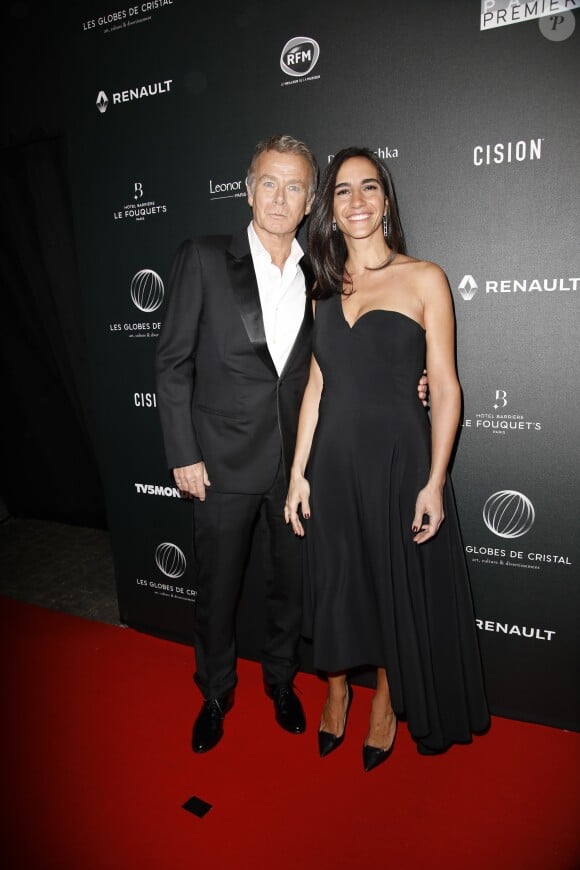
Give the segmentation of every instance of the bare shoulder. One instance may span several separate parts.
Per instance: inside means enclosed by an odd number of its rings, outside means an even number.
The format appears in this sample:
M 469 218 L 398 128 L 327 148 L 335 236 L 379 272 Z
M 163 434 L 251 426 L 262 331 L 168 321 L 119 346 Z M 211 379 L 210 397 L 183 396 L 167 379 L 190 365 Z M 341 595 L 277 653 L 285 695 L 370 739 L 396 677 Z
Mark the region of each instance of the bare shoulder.
M 422 298 L 426 298 L 436 296 L 443 296 L 448 297 L 450 293 L 447 276 L 441 267 L 437 263 L 411 258 L 405 258 L 406 262 L 401 261 L 401 265 L 405 267 L 408 282 L 412 285 Z
M 447 278 L 442 268 L 436 263 L 429 261 L 421 260 L 404 255 L 398 255 L 395 264 L 404 266 L 409 275 L 418 280 L 433 281 L 443 281 L 447 284 Z

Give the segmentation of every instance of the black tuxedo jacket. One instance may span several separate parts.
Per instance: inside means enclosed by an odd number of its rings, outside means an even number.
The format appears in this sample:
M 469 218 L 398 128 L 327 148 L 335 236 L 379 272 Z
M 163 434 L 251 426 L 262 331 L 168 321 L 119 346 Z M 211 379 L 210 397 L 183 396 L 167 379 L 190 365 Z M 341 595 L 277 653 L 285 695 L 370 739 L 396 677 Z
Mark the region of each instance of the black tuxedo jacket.
M 311 304 L 306 298 L 304 319 L 283 371 L 278 375 L 267 346 L 257 283 L 246 230 L 237 235 L 205 237 L 184 241 L 176 255 L 169 278 L 169 299 L 156 353 L 157 400 L 162 425 L 168 465 L 172 468 L 204 461 L 213 490 L 222 492 L 263 493 L 271 486 L 282 460 L 285 473 L 289 473 L 294 450 L 300 404 L 308 377 L 311 352 L 312 313 Z M 311 273 L 304 259 L 299 263 L 305 275 L 307 290 L 311 285 Z

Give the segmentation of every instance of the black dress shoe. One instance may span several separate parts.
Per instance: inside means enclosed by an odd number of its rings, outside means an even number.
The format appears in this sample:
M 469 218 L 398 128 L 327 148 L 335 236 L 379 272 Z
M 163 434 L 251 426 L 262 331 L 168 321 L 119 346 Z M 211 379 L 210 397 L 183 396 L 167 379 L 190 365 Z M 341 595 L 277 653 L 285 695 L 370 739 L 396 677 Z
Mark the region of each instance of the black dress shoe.
M 305 715 L 301 704 L 295 693 L 291 684 L 287 683 L 283 683 L 275 685 L 266 685 L 266 691 L 268 695 L 274 701 L 275 715 L 276 720 L 281 727 L 287 731 L 294 734 L 300 734 L 304 732 L 306 727 Z
M 369 772 L 387 760 L 392 753 L 395 741 L 397 725 L 396 725 L 392 743 L 390 747 L 386 750 L 371 746 L 363 745 L 363 764 L 365 772 Z
M 192 745 L 193 751 L 197 753 L 204 753 L 214 748 L 223 736 L 223 721 L 226 714 L 233 705 L 233 692 L 216 699 L 206 700 L 203 705 L 198 715 L 193 728 Z
M 340 746 L 344 739 L 347 718 L 352 698 L 352 690 L 349 684 L 347 684 L 347 700 L 343 724 L 343 731 L 342 735 L 338 736 L 323 730 L 319 730 L 318 735 L 318 739 L 319 753 L 321 757 L 325 757 Z

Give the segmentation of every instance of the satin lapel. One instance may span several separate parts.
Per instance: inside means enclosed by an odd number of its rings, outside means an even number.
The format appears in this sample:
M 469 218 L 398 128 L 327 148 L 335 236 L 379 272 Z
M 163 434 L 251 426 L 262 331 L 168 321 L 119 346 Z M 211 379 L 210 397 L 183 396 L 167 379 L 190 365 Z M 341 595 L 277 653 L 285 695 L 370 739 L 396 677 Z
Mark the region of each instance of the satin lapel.
M 278 379 L 278 374 L 268 349 L 267 345 L 257 282 L 247 238 L 235 237 L 227 254 L 227 266 L 231 285 L 246 332 L 255 352 L 274 375 Z
M 312 309 L 312 304 L 311 299 L 307 298 L 305 306 L 304 318 L 286 362 L 280 377 L 281 379 L 289 371 L 293 364 L 296 356 L 303 342 L 309 341 L 312 329 L 313 318 Z
M 296 355 L 304 341 L 309 341 L 313 323 L 312 304 L 310 298 L 310 294 L 314 281 L 314 275 L 308 258 L 305 254 L 300 261 L 299 265 L 304 275 L 305 280 L 306 298 L 304 318 L 286 362 L 280 377 L 284 376 L 293 364 Z

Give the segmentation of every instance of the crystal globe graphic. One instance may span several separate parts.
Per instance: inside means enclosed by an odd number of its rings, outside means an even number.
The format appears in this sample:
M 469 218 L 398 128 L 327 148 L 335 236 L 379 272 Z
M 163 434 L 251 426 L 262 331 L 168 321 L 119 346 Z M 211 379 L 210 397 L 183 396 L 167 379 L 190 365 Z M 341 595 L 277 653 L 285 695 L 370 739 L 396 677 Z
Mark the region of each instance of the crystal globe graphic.
M 164 287 L 163 282 L 159 275 L 154 271 L 150 269 L 143 269 L 136 273 L 131 282 L 131 297 L 133 302 L 138 309 L 144 312 L 149 313 L 158 309 L 162 304 L 164 297 Z
M 178 579 L 185 573 L 186 567 L 186 560 L 184 554 L 181 549 L 174 544 L 169 542 L 163 542 L 156 547 L 155 554 L 155 561 L 160 571 L 169 578 L 174 579 Z
M 486 501 L 483 508 L 483 520 L 488 529 L 497 536 L 508 539 L 518 538 L 529 532 L 533 525 L 535 518 L 535 511 L 532 503 L 528 497 L 519 492 L 511 490 L 502 490 L 491 495 Z

